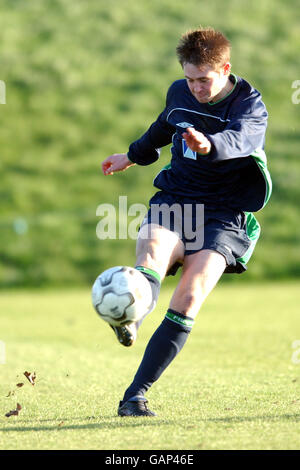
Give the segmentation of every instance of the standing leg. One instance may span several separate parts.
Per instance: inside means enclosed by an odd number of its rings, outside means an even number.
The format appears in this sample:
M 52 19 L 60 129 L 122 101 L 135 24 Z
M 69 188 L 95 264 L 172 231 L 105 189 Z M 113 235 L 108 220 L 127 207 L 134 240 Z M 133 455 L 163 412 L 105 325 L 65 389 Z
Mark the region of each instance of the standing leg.
M 203 302 L 215 286 L 226 268 L 226 262 L 224 256 L 213 250 L 206 249 L 185 257 L 181 279 L 175 290 L 170 303 L 170 308 L 175 310 L 188 317 L 195 318 Z
M 147 409 L 144 394 L 160 376 L 180 351 L 184 345 L 192 328 L 196 316 L 204 300 L 214 287 L 224 271 L 226 266 L 225 258 L 220 254 L 212 250 L 203 250 L 185 257 L 184 262 L 182 276 L 171 300 L 170 307 L 162 323 L 154 333 L 147 346 L 141 363 L 132 383 L 125 392 L 124 397 L 119 406 L 119 416 L 138 416 L 143 415 L 152 416 L 153 412 Z

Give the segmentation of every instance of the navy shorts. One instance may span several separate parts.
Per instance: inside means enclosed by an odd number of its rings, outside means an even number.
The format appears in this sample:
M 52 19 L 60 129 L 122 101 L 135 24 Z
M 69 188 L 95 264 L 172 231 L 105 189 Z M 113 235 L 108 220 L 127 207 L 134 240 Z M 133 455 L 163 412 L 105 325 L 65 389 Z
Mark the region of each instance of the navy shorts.
M 226 258 L 226 266 L 225 273 L 243 273 L 247 268 L 246 264 L 250 258 L 260 234 L 260 227 L 253 214 L 224 207 L 218 207 L 214 205 L 197 203 L 195 200 L 170 194 L 160 190 L 149 201 L 150 208 L 144 220 L 142 225 L 149 223 L 156 223 L 178 233 L 185 247 L 185 255 L 189 255 L 204 249 L 216 250 Z M 167 275 L 175 275 L 182 263 L 178 262 L 168 271 Z M 170 209 L 169 218 L 165 216 L 167 212 L 160 209 L 164 207 Z

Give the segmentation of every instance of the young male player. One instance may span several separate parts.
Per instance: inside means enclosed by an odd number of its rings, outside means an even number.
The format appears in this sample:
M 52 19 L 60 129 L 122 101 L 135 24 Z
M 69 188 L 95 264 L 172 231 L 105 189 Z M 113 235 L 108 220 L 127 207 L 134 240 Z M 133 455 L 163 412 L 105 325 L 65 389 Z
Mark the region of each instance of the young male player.
M 182 264 L 182 274 L 171 300 L 166 316 L 148 343 L 142 361 L 132 382 L 126 391 L 118 409 L 119 416 L 155 416 L 148 408 L 145 393 L 160 376 L 183 347 L 190 333 L 196 316 L 204 300 L 224 273 L 243 273 L 260 233 L 260 227 L 252 213 L 263 208 L 271 195 L 271 180 L 266 164 L 264 145 L 268 114 L 259 92 L 243 79 L 231 73 L 230 54 L 230 43 L 224 35 L 211 28 L 200 28 L 182 35 L 176 50 L 185 78 L 174 82 L 168 90 L 165 108 L 143 136 L 130 145 L 128 153 L 110 155 L 102 164 L 103 174 L 109 175 L 126 169 L 135 164 L 148 165 L 159 159 L 159 149 L 173 142 L 171 162 L 155 177 L 154 186 L 160 190 L 150 199 L 150 209 L 165 204 L 171 208 L 176 208 L 175 220 L 182 215 L 181 223 L 203 232 L 202 243 L 191 243 L 190 237 L 177 230 L 175 225 L 153 217 L 153 211 L 149 210 L 148 215 L 140 230 L 136 250 L 136 266 L 147 278 L 152 285 L 153 301 L 150 311 L 155 307 L 161 283 L 165 276 L 174 273 Z M 134 343 L 140 323 L 118 328 L 113 328 L 120 343 L 128 347 Z M 201 213 L 201 224 L 197 219 L 197 209 L 199 205 L 205 209 Z M 193 209 L 187 213 L 183 210 L 188 207 Z

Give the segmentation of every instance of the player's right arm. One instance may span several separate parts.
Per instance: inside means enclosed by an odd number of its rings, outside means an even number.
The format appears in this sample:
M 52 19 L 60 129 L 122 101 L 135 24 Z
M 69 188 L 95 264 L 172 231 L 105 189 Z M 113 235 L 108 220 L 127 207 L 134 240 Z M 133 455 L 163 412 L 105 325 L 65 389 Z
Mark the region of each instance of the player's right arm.
M 157 119 L 141 137 L 130 145 L 129 148 L 128 153 L 118 154 L 113 154 L 103 161 L 102 166 L 103 175 L 111 175 L 115 172 L 123 171 L 135 164 L 142 165 L 149 165 L 157 160 L 160 154 L 160 148 L 171 143 L 174 132 L 174 128 L 167 122 L 168 106 L 170 100 L 172 85 L 168 91 L 166 101 L 166 106 L 163 112 L 159 115 Z
M 128 157 L 126 153 L 121 153 L 123 154 L 114 154 L 106 158 L 102 163 L 102 171 L 104 175 L 113 175 L 114 172 L 124 171 L 131 166 L 135 165 L 135 163 L 131 162 Z
M 174 92 L 174 88 L 172 84 L 167 93 L 165 109 L 160 113 L 155 122 L 153 122 L 146 132 L 137 140 L 132 143 L 129 147 L 128 154 L 127 154 L 131 162 L 144 166 L 149 165 L 157 161 L 160 155 L 160 149 L 165 146 L 170 144 L 176 129 L 168 123 L 167 117 L 169 112 L 169 108 Z

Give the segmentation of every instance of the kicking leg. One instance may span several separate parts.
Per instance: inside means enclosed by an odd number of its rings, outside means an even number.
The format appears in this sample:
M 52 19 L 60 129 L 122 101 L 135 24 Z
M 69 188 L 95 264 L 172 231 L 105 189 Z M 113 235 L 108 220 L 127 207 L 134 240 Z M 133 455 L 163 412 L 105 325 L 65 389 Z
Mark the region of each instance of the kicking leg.
M 147 224 L 141 227 L 136 247 L 136 268 L 142 272 L 148 280 L 151 286 L 152 292 L 152 302 L 150 307 L 144 316 L 139 322 L 119 327 L 112 327 L 120 343 L 125 346 L 131 346 L 135 342 L 138 329 L 144 319 L 155 307 L 159 293 L 161 283 L 165 276 L 168 269 L 177 261 L 183 260 L 184 256 L 184 247 L 183 243 L 177 234 L 161 226 L 154 224 Z
M 184 245 L 177 234 L 161 226 L 153 224 L 149 224 L 141 227 L 140 235 L 137 242 L 136 251 L 136 268 L 142 272 L 148 280 L 152 289 L 152 302 L 147 312 L 141 320 L 135 325 L 138 329 L 143 320 L 155 307 L 159 295 L 161 283 L 170 267 L 177 261 L 183 261 L 184 255 Z
M 136 247 L 136 266 L 142 266 L 156 272 L 162 281 L 165 276 L 167 271 L 176 261 L 184 259 L 184 245 L 183 243 L 177 234 L 159 225 L 153 224 L 148 224 L 141 227 Z

